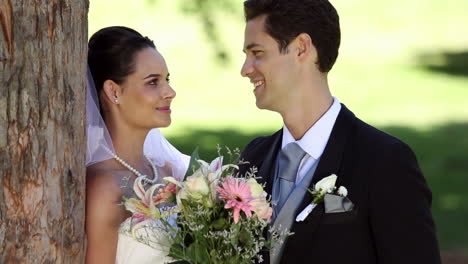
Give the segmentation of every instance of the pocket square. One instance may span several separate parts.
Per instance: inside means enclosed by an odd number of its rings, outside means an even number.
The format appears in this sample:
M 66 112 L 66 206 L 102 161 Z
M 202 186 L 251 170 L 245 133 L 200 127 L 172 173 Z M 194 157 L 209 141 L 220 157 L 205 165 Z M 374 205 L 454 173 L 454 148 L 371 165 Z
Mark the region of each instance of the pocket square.
M 338 196 L 340 195 L 325 194 L 324 199 L 325 213 L 336 213 L 352 211 L 354 207 L 354 205 L 348 197 Z

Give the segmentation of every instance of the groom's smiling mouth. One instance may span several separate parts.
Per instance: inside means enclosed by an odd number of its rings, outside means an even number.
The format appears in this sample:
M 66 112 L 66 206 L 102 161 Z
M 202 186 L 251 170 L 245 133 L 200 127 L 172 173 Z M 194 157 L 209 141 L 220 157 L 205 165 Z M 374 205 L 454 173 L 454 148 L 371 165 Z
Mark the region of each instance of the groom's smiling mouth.
M 254 91 L 258 88 L 264 85 L 264 81 L 262 80 L 258 80 L 260 81 L 255 81 L 251 82 L 254 84 Z

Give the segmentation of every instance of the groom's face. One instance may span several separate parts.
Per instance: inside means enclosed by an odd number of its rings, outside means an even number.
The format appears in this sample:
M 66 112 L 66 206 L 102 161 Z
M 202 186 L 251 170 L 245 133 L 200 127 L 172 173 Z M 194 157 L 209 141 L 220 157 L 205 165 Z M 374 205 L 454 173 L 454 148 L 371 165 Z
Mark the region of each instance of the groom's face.
M 294 60 L 289 53 L 281 53 L 277 42 L 269 34 L 265 32 L 265 20 L 266 16 L 262 15 L 247 22 L 245 33 L 244 50 L 246 57 L 244 64 L 241 70 L 241 75 L 250 79 L 253 86 L 256 99 L 256 104 L 258 108 L 272 110 L 280 113 L 286 110 L 288 103 L 288 89 L 293 83 Z

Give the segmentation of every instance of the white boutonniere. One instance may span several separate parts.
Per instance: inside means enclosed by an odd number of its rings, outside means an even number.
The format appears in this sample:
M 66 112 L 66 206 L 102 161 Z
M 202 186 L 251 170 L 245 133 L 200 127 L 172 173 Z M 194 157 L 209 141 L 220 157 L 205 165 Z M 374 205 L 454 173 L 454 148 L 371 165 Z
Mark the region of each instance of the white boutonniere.
M 296 221 L 301 222 L 299 221 L 304 221 L 307 217 L 318 204 L 323 201 L 326 194 L 330 194 L 339 196 L 346 197 L 348 193 L 347 189 L 343 185 L 338 188 L 336 186 L 337 175 L 333 174 L 324 178 L 318 182 L 314 185 L 313 190 L 307 189 L 314 197 L 313 201 L 296 217 Z

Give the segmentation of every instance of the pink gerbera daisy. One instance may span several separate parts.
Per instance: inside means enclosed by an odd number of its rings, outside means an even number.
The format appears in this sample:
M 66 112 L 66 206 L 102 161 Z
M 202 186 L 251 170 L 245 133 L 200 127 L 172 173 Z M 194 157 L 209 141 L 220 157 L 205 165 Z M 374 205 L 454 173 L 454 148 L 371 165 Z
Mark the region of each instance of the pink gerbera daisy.
M 217 190 L 220 194 L 220 198 L 227 201 L 225 207 L 227 209 L 234 208 L 234 222 L 238 223 L 240 215 L 240 211 L 244 211 L 245 215 L 250 218 L 254 209 L 255 208 L 249 204 L 253 199 L 251 193 L 250 186 L 246 183 L 238 180 L 231 177 L 227 177 L 223 182 L 221 187 L 217 187 Z

